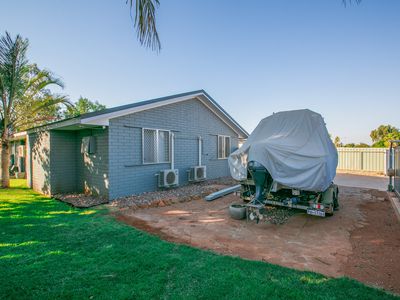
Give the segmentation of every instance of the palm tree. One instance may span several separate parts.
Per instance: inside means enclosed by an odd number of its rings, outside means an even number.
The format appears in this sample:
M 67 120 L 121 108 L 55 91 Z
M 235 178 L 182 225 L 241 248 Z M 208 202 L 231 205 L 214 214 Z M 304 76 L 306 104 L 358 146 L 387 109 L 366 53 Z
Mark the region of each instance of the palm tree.
M 51 112 L 55 110 L 59 103 L 68 103 L 66 96 L 53 95 L 48 89 L 49 85 L 63 86 L 62 82 L 53 76 L 49 71 L 41 70 L 35 65 L 29 64 L 26 55 L 27 49 L 29 44 L 27 39 L 24 39 L 18 34 L 14 40 L 7 31 L 0 39 L 0 96 L 1 100 L 0 107 L 0 128 L 1 150 L 1 187 L 9 187 L 9 143 L 11 135 L 19 130 L 45 123 L 51 120 Z

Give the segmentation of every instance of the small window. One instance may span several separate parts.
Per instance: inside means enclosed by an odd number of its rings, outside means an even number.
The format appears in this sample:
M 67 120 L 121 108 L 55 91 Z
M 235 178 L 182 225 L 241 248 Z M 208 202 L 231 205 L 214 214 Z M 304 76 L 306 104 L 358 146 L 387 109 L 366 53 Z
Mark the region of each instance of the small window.
M 158 163 L 166 163 L 170 161 L 170 132 L 165 130 L 151 129 L 143 129 L 142 133 L 143 139 L 143 164 Z
M 225 159 L 230 155 L 231 151 L 231 147 L 230 138 L 229 136 L 225 136 L 219 135 L 218 138 L 218 159 Z

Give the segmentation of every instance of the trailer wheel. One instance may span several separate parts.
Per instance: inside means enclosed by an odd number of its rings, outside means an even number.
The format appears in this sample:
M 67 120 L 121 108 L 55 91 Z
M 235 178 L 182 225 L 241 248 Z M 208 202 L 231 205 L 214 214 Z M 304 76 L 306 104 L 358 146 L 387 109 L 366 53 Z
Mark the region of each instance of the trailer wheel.
M 333 202 L 334 206 L 334 210 L 337 210 L 335 211 L 339 210 L 339 189 L 336 185 L 336 191 L 334 193 L 334 197 Z
M 334 196 L 333 206 L 334 204 L 334 210 L 338 211 L 339 209 L 339 205 L 338 196 L 336 193 Z

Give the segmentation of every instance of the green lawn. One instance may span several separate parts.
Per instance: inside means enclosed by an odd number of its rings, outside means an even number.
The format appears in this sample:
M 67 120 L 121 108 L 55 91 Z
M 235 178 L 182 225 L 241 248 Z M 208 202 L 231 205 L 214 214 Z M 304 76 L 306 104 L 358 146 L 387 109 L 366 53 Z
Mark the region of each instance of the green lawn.
M 24 181 L 12 181 L 13 188 L 0 191 L 0 299 L 9 298 L 35 298 L 44 299 L 65 298 L 138 299 L 161 298 L 184 299 L 348 299 L 396 299 L 382 290 L 371 288 L 346 278 L 332 279 L 314 273 L 298 271 L 265 263 L 250 261 L 219 255 L 189 247 L 166 242 L 123 224 L 118 223 L 103 210 L 80 210 L 33 192 L 29 189 L 23 187 Z

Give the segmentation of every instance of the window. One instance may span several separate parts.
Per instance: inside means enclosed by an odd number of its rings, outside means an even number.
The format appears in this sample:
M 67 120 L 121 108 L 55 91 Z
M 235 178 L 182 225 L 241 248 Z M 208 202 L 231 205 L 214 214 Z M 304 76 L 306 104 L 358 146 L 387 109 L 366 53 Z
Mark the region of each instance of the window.
M 143 164 L 156 163 L 165 163 L 170 161 L 170 132 L 165 130 L 151 129 L 143 129 L 142 133 L 143 151 Z
M 230 149 L 231 149 L 230 138 L 231 137 L 227 136 L 218 135 L 218 159 L 224 159 L 228 157 L 231 152 Z

